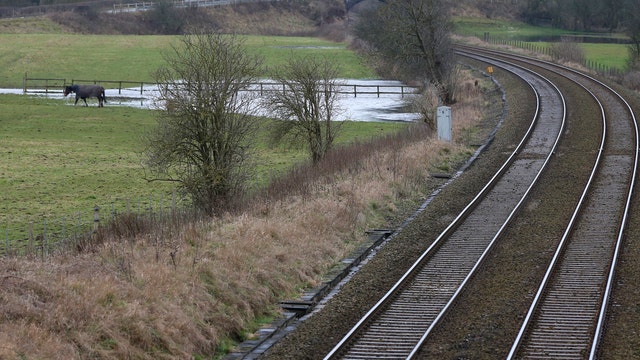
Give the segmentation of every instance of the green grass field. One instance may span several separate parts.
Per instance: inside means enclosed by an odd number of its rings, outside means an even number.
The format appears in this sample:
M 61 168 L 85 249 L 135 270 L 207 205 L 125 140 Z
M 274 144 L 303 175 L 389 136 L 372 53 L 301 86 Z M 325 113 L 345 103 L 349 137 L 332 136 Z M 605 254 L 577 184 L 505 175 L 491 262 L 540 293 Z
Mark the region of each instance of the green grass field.
M 466 18 L 459 17 L 454 19 L 455 25 L 455 32 L 464 36 L 474 36 L 482 38 L 486 32 L 493 38 L 511 40 L 520 40 L 526 37 L 545 37 L 566 35 L 575 33 L 549 27 L 539 27 L 530 25 L 523 23 L 494 19 Z
M 629 54 L 627 45 L 611 44 L 594 44 L 584 43 L 580 45 L 584 51 L 586 59 L 603 65 L 609 67 L 613 67 L 619 69 L 625 69 L 627 66 L 627 62 Z
M 146 183 L 141 162 L 141 135 L 156 123 L 152 111 L 113 106 L 102 109 L 69 106 L 73 100 L 62 101 L 28 96 L 0 95 L 0 140 L 3 153 L 0 164 L 0 227 L 22 227 L 31 222 L 40 222 L 44 218 L 55 218 L 81 212 L 89 214 L 96 205 L 104 207 L 114 202 L 129 199 L 133 202 L 152 197 L 171 196 L 172 186 L 165 183 Z M 139 81 L 153 82 L 152 72 L 164 64 L 162 54 L 180 41 L 177 36 L 119 36 L 56 34 L 0 34 L 0 88 L 22 88 L 23 75 L 27 74 L 31 78 L 52 78 Z M 340 63 L 341 78 L 374 78 L 375 74 L 344 44 L 314 38 L 247 36 L 242 38 L 249 52 L 261 55 L 265 60 L 265 78 L 273 67 L 283 63 L 289 56 L 328 56 Z M 269 177 L 307 158 L 303 150 L 286 148 L 270 149 L 263 140 L 256 144 L 257 164 L 255 183 L 258 187 Z M 403 125 L 348 122 L 344 128 L 344 136 L 337 142 L 345 142 L 393 131 Z
M 30 222 L 41 224 L 44 219 L 56 220 L 62 217 L 72 217 L 78 212 L 82 212 L 85 218 L 89 218 L 95 205 L 107 210 L 116 202 L 122 207 L 128 199 L 134 208 L 141 201 L 147 203 L 152 196 L 156 202 L 162 197 L 169 200 L 172 195 L 173 185 L 161 182 L 147 182 L 144 178 L 141 153 L 143 149 L 142 134 L 156 124 L 153 111 L 126 107 L 108 106 L 99 110 L 93 102 L 90 107 L 72 106 L 73 99 L 60 100 L 18 95 L 0 95 L 0 178 L 0 230 L 6 227 L 24 232 Z M 260 133 L 255 144 L 257 169 L 254 186 L 261 186 L 269 177 L 285 170 L 296 162 L 305 161 L 307 156 L 304 150 L 286 147 L 274 148 L 267 146 L 265 133 Z M 339 144 L 359 139 L 363 140 L 397 130 L 405 125 L 390 123 L 346 122 L 342 136 L 337 140 Z M 0 231 L 0 240 L 5 236 Z
M 171 44 L 178 45 L 180 39 L 176 36 L 86 35 L 64 34 L 0 34 L 0 88 L 22 88 L 24 74 L 31 78 L 51 78 L 97 80 L 132 81 L 152 82 L 154 71 L 164 64 L 162 54 L 170 51 Z M 249 52 L 263 56 L 266 69 L 265 77 L 269 75 L 268 69 L 283 63 L 289 56 L 325 56 L 332 59 L 339 65 L 342 78 L 375 78 L 376 76 L 353 52 L 347 49 L 345 43 L 336 43 L 314 38 L 288 37 L 247 36 L 243 38 Z

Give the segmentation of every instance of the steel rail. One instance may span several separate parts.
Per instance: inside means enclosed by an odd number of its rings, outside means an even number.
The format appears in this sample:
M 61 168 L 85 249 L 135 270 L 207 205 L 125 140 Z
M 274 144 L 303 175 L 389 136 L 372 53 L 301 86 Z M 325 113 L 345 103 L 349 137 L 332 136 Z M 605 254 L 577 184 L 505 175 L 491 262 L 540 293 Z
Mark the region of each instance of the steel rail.
M 639 141 L 637 120 L 632 108 L 626 100 L 616 91 L 599 80 L 585 74 L 582 74 L 573 69 L 562 67 L 565 71 L 568 70 L 577 75 L 582 76 L 601 86 L 616 97 L 627 110 L 633 125 L 635 137 L 633 167 L 630 176 L 630 181 L 627 188 L 626 200 L 624 205 L 624 209 L 619 223 L 612 256 L 610 262 L 606 282 L 604 287 L 605 291 L 601 293 L 600 300 L 601 304 L 597 312 L 597 320 L 595 325 L 595 329 L 591 337 L 591 346 L 586 349 L 589 353 L 589 359 L 596 359 L 600 340 L 606 319 L 606 315 L 617 263 L 629 214 L 633 192 L 635 185 L 635 180 L 637 172 Z M 587 87 L 581 84 L 581 86 Z
M 633 121 L 636 142 L 635 145 L 635 156 L 631 181 L 629 187 L 629 191 L 620 225 L 620 229 L 616 241 L 611 267 L 608 275 L 599 316 L 589 357 L 590 360 L 596 360 L 599 345 L 606 320 L 606 315 L 613 286 L 615 276 L 615 272 L 623 240 L 623 234 L 627 224 L 632 200 L 633 192 L 635 185 L 635 181 L 638 171 L 638 167 L 640 152 L 640 139 L 637 119 L 632 108 L 628 102 L 616 92 L 613 91 L 622 101 L 627 107 L 629 111 Z M 607 84 L 601 84 L 604 86 L 611 89 Z

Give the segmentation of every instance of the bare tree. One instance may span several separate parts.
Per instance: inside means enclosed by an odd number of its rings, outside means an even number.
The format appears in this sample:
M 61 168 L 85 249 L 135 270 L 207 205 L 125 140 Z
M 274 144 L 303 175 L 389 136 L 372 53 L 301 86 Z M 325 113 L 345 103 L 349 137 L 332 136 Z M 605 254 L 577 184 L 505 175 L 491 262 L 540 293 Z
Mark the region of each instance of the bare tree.
M 251 117 L 255 107 L 249 92 L 242 92 L 256 81 L 261 68 L 261 60 L 246 53 L 242 41 L 234 36 L 203 32 L 198 34 L 183 36 L 179 45 L 173 46 L 171 51 L 163 56 L 167 64 L 156 72 L 155 77 L 160 89 L 160 100 L 166 104 L 165 110 L 157 112 L 157 127 L 147 135 L 146 167 L 154 176 L 151 180 L 176 181 L 191 197 L 196 207 L 208 214 L 213 214 L 229 205 L 231 200 L 243 191 L 248 174 L 248 138 L 256 127 Z
M 282 90 L 272 91 L 265 96 L 264 105 L 273 112 L 274 116 L 281 120 L 277 122 L 272 132 L 272 141 L 287 139 L 295 143 L 302 143 L 308 148 L 313 164 L 319 162 L 331 148 L 336 137 L 341 123 L 334 121 L 339 108 L 340 87 L 341 83 L 337 80 L 338 70 L 334 64 L 327 59 L 322 59 L 314 57 L 290 58 L 287 63 L 276 70 L 275 80 L 283 84 Z
M 149 13 L 151 21 L 162 34 L 178 34 L 184 25 L 184 21 L 182 18 L 182 11 L 174 6 L 172 0 L 158 0 Z
M 628 66 L 630 70 L 640 70 L 640 3 L 635 0 L 626 0 L 624 6 L 624 28 L 625 32 L 629 37 L 631 41 L 629 45 L 629 55 Z
M 360 19 L 355 30 L 358 37 L 371 45 L 384 61 L 392 61 L 394 69 L 406 80 L 422 80 L 425 85 L 429 84 L 434 86 L 438 91 L 438 96 L 442 103 L 449 104 L 455 101 L 453 94 L 454 80 L 452 76 L 455 63 L 452 42 L 450 38 L 452 30 L 449 2 L 445 0 L 387 0 L 374 10 L 363 15 Z

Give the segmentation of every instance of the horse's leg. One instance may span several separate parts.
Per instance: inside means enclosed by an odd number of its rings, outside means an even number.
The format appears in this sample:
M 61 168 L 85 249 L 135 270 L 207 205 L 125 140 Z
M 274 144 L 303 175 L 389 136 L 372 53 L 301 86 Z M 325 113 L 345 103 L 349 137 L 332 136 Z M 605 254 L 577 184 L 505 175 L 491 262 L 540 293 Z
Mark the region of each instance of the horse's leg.
M 86 97 L 82 97 L 82 99 L 85 103 L 85 106 L 88 107 L 88 104 L 86 100 Z
M 79 99 L 79 97 L 80 96 L 76 95 L 74 106 L 76 106 Z

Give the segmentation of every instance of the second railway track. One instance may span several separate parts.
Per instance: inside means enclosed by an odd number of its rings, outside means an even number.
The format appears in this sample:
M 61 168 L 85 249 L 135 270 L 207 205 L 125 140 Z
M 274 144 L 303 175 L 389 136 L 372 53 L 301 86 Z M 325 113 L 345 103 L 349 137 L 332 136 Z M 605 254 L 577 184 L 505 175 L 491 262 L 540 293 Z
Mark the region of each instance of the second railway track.
M 529 130 L 511 156 L 495 176 L 470 204 L 451 224 L 405 275 L 343 339 L 324 359 L 400 359 L 411 358 L 419 349 L 421 344 L 441 318 L 490 250 L 492 246 L 521 205 L 551 156 L 564 127 L 565 113 L 564 99 L 558 89 L 541 75 L 514 65 L 502 62 L 496 64 L 517 75 L 529 83 L 537 95 L 538 109 Z
M 620 247 L 621 248 L 633 193 L 638 161 L 638 129 L 635 115 L 629 103 L 610 87 L 594 78 L 566 68 L 543 62 L 509 56 L 520 62 L 537 66 L 558 73 L 576 83 L 592 96 L 598 104 L 602 118 L 602 137 L 594 163 L 592 172 L 571 218 L 542 279 L 508 355 L 507 359 L 595 359 L 600 355 L 606 358 L 606 350 L 599 348 L 599 343 L 607 316 L 607 311 Z M 493 53 L 496 57 L 505 55 Z

